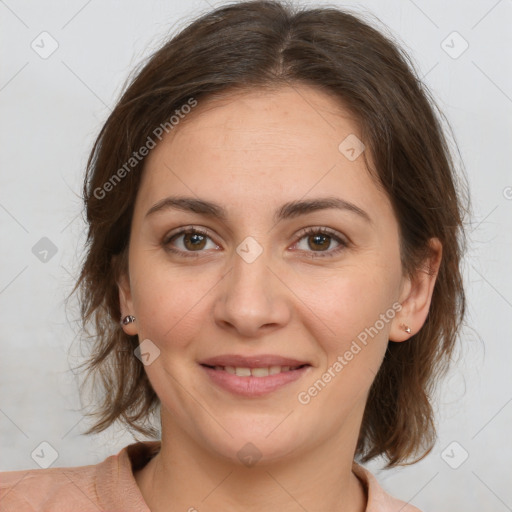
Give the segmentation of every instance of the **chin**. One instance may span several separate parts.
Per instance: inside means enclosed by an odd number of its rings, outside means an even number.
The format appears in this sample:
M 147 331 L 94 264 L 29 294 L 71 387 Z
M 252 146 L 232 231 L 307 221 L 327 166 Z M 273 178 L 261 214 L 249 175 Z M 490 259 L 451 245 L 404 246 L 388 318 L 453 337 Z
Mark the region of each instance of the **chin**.
M 247 421 L 228 424 L 223 424 L 226 429 L 233 437 L 228 434 L 222 435 L 216 439 L 204 439 L 205 444 L 209 445 L 208 449 L 217 455 L 236 464 L 249 467 L 266 465 L 284 460 L 288 457 L 297 455 L 295 450 L 304 448 L 308 438 L 303 429 L 291 429 L 289 424 L 287 429 L 279 425 L 284 419 L 280 418 L 275 421 L 260 421 L 260 428 L 253 422 Z

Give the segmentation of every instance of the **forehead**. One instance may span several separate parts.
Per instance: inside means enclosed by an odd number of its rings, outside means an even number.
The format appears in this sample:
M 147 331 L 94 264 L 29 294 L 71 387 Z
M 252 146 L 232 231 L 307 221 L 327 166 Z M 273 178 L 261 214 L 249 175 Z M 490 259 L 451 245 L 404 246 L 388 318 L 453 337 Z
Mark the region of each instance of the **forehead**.
M 210 147 L 219 142 L 224 142 L 223 148 L 233 151 L 262 151 L 261 145 L 266 145 L 266 151 L 270 151 L 274 142 L 277 154 L 280 148 L 279 144 L 285 144 L 301 152 L 317 149 L 320 142 L 338 149 L 340 134 L 353 134 L 361 138 L 357 118 L 341 105 L 341 101 L 313 86 L 296 84 L 292 86 L 284 86 L 272 89 L 252 89 L 233 92 L 226 91 L 218 97 L 199 100 L 197 107 L 182 120 L 177 130 L 167 135 L 168 142 L 174 140 L 176 145 L 185 140 L 206 144 L 211 141 Z M 308 144 L 303 144 L 306 137 Z
M 362 154 L 355 159 L 347 158 L 345 141 L 361 141 L 361 134 L 357 120 L 339 101 L 316 88 L 302 85 L 271 90 L 249 90 L 225 95 L 219 99 L 199 101 L 197 106 L 151 151 L 146 160 L 138 201 L 146 204 L 155 202 L 172 193 L 184 193 L 209 198 L 215 198 L 217 202 L 244 205 L 277 201 L 282 202 L 304 196 L 310 192 L 315 195 L 336 192 L 367 203 L 369 199 L 377 200 L 379 190 L 368 172 Z

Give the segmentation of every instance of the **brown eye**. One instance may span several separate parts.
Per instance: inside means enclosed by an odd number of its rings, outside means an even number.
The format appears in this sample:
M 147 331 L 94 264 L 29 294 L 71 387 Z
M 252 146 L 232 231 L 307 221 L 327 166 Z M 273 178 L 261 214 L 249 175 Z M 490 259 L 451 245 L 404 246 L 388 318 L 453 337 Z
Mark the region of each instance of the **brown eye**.
M 206 236 L 196 233 L 187 233 L 183 235 L 183 243 L 185 247 L 189 250 L 203 249 L 206 243 Z
M 308 236 L 308 243 L 310 248 L 314 249 L 327 250 L 330 244 L 330 236 L 323 234 L 317 234 Z
M 296 245 L 299 250 L 311 257 L 328 257 L 333 256 L 344 250 L 349 244 L 334 232 L 327 228 L 308 228 L 302 232 L 299 241 Z M 333 242 L 338 245 L 334 249 L 330 249 L 331 245 Z
M 162 243 L 163 246 L 167 251 L 185 256 L 199 256 L 199 253 L 204 252 L 203 250 L 207 248 L 208 242 L 212 240 L 208 233 L 197 228 L 188 228 L 165 238 Z M 218 246 L 212 242 L 213 248 L 218 248 Z

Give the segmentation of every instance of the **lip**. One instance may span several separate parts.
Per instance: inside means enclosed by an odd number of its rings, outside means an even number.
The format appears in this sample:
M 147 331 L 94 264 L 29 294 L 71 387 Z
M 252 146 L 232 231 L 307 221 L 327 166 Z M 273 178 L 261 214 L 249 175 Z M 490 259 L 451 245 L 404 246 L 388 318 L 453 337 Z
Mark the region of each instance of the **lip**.
M 259 397 L 277 390 L 288 384 L 301 378 L 312 366 L 306 366 L 301 368 L 263 377 L 241 377 L 229 373 L 223 370 L 219 370 L 201 365 L 201 367 L 205 372 L 213 383 L 223 389 L 239 396 L 250 397 Z
M 202 365 L 215 366 L 229 366 L 251 368 L 277 366 L 293 366 L 310 365 L 310 363 L 306 361 L 302 361 L 277 355 L 264 354 L 253 356 L 245 356 L 234 354 L 228 354 L 212 357 L 198 362 Z
M 277 390 L 301 378 L 312 368 L 311 364 L 299 360 L 267 354 L 255 356 L 244 356 L 231 354 L 209 358 L 201 362 L 200 366 L 212 383 L 224 390 L 238 396 L 249 397 L 261 397 Z M 223 370 L 215 370 L 214 366 L 229 366 L 251 368 L 277 366 L 303 366 L 296 369 L 262 377 L 247 376 L 243 377 L 231 374 Z

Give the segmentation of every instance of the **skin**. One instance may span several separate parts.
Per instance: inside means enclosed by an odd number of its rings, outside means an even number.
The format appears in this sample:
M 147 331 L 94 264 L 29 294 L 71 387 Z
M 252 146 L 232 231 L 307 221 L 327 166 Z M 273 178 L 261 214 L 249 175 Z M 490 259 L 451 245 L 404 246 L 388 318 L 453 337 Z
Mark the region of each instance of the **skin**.
M 357 122 L 332 98 L 315 88 L 299 85 L 271 91 L 253 90 L 202 103 L 148 155 L 136 201 L 130 239 L 128 273 L 118 281 L 122 314 L 136 316 L 136 322 L 123 327 L 126 333 L 151 340 L 161 353 L 145 370 L 161 402 L 162 451 L 134 476 L 152 512 L 185 510 L 216 511 L 364 511 L 367 499 L 363 486 L 351 469 L 368 391 L 380 366 L 388 341 L 405 342 L 422 327 L 428 312 L 436 275 L 418 271 L 412 278 L 403 275 L 399 253 L 399 228 L 389 200 L 369 175 L 362 156 L 350 162 L 338 149 L 339 143 L 352 133 L 360 138 Z M 311 366 L 302 378 L 260 398 L 238 397 L 213 385 L 198 362 L 210 356 L 230 354 L 277 354 L 309 362 Z M 308 390 L 365 329 L 373 325 L 396 302 L 403 307 L 307 406 L 298 402 L 298 393 Z M 286 201 L 334 196 L 350 202 L 367 212 L 371 222 L 348 210 L 327 209 L 275 222 L 271 215 Z M 227 222 L 196 213 L 170 209 L 145 216 L 154 204 L 172 194 L 190 196 L 215 202 L 227 209 Z M 209 232 L 197 249 L 186 234 L 167 244 L 194 257 L 188 257 L 165 251 L 165 237 L 191 225 Z M 247 236 L 253 237 L 264 251 L 249 264 L 235 250 Z M 247 468 L 238 458 L 237 452 L 250 441 L 262 455 L 256 465 Z M 330 227 L 347 246 L 328 236 L 316 244 L 311 235 L 300 235 L 304 227 Z M 434 255 L 429 264 L 437 270 L 441 256 L 440 243 L 433 238 Z M 409 335 L 403 328 L 403 323 L 412 328 Z

